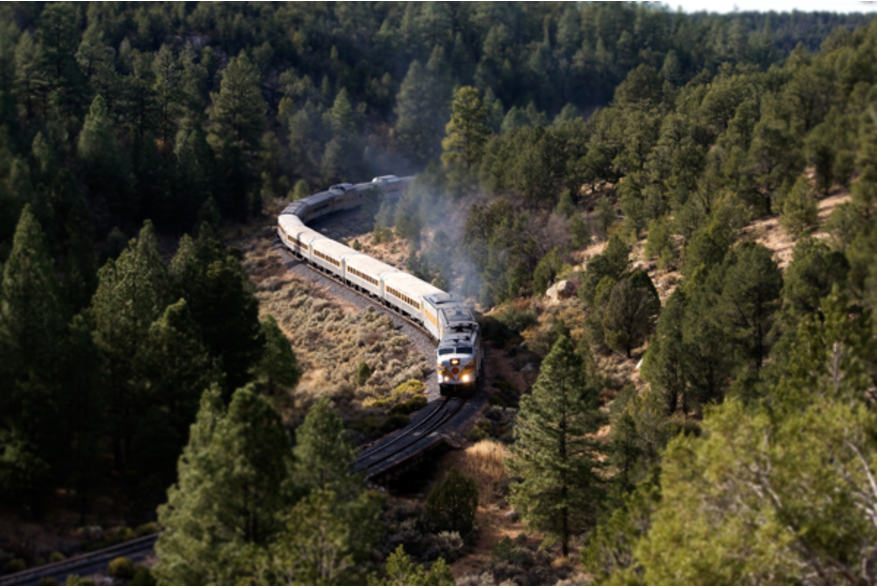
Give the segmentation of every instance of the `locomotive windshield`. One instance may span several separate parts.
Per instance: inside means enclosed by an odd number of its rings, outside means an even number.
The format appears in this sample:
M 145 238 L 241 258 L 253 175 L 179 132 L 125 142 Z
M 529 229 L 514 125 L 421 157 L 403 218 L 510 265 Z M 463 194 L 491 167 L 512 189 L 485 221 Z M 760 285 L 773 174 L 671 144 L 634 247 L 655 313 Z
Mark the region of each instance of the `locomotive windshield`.
M 457 347 L 456 350 L 457 354 L 465 354 L 470 355 L 474 353 L 474 348 L 472 347 Z
M 453 348 L 445 348 L 443 349 L 439 349 L 437 353 L 441 356 L 455 353 Z

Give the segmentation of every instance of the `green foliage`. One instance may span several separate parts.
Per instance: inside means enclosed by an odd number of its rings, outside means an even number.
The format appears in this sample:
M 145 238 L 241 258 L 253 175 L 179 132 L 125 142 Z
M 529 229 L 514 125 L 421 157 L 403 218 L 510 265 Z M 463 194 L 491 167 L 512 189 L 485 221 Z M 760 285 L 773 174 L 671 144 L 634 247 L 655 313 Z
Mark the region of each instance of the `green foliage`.
M 362 387 L 366 383 L 373 373 L 373 369 L 365 362 L 360 362 L 357 368 L 356 377 L 356 382 L 357 386 Z
M 645 254 L 649 259 L 658 259 L 658 267 L 661 269 L 668 269 L 672 267 L 676 261 L 678 255 L 675 242 L 671 230 L 671 225 L 667 218 L 662 217 L 651 221 L 648 230 L 648 235 L 645 247 Z
M 562 267 L 562 262 L 560 259 L 557 248 L 554 248 L 545 255 L 537 265 L 533 275 L 533 288 L 534 294 L 542 295 L 553 282 L 556 276 Z
M 585 248 L 590 245 L 592 236 L 590 227 L 584 216 L 578 213 L 573 213 L 571 218 L 569 227 L 570 237 L 570 243 L 573 248 L 580 249 Z
M 135 573 L 135 567 L 130 558 L 122 556 L 111 560 L 107 567 L 107 572 L 113 577 L 119 579 L 132 579 Z
M 349 502 L 330 490 L 315 490 L 296 504 L 286 515 L 286 528 L 271 546 L 265 558 L 256 561 L 258 584 L 286 584 L 332 585 L 362 583 L 364 563 L 375 537 L 380 510 L 377 502 L 367 493 L 360 494 L 353 502 Z
M 507 463 L 511 473 L 524 480 L 511 486 L 510 502 L 519 511 L 528 527 L 559 537 L 566 557 L 571 537 L 592 526 L 595 520 L 597 504 L 602 490 L 595 444 L 587 435 L 596 431 L 601 423 L 597 408 L 597 392 L 586 378 L 581 359 L 567 337 L 561 336 L 543 362 L 540 374 L 531 395 L 522 398 L 511 456 Z
M 288 339 L 280 329 L 272 315 L 268 315 L 262 323 L 262 331 L 265 341 L 265 345 L 262 358 L 257 367 L 257 371 L 267 377 L 269 393 L 274 393 L 274 387 L 278 384 L 288 388 L 293 388 L 297 385 L 302 373 Z
M 621 238 L 614 235 L 604 249 L 603 253 L 594 257 L 588 262 L 585 273 L 583 283 L 578 292 L 579 297 L 588 304 L 594 303 L 598 285 L 607 277 L 613 281 L 617 282 L 627 270 L 629 263 L 629 256 L 628 247 L 624 243 Z
M 289 438 L 279 416 L 267 402 L 247 387 L 236 391 L 226 413 L 219 392 L 216 387 L 204 393 L 197 419 L 190 432 L 189 441 L 178 464 L 178 482 L 168 490 L 168 502 L 159 508 L 159 521 L 164 529 L 156 546 L 160 559 L 153 572 L 160 583 L 235 582 L 254 573 L 253 554 L 268 547 L 282 529 L 282 513 L 291 504 L 291 480 L 292 456 L 289 446 Z
M 369 585 L 401 586 L 406 585 L 418 586 L 441 585 L 454 585 L 454 580 L 449 567 L 441 557 L 428 570 L 422 565 L 416 565 L 405 552 L 403 546 L 399 545 L 396 550 L 388 557 L 384 572 L 386 576 L 380 579 L 374 575 L 370 576 Z
M 818 220 L 818 209 L 814 195 L 808 179 L 802 176 L 795 183 L 787 194 L 783 197 L 782 206 L 781 223 L 785 229 L 793 235 L 799 237 L 807 230 L 815 226 Z
M 315 403 L 309 411 L 304 423 L 296 431 L 296 444 L 294 452 L 296 457 L 296 481 L 301 485 L 321 491 L 334 491 L 343 499 L 350 495 L 363 489 L 363 480 L 348 473 L 349 465 L 354 459 L 357 451 L 354 445 L 344 434 L 343 422 L 330 408 L 328 400 L 324 398 Z
M 467 172 L 480 161 L 483 151 L 483 147 L 491 130 L 485 125 L 487 111 L 482 102 L 477 89 L 470 86 L 465 86 L 458 89 L 455 94 L 452 106 L 452 116 L 445 129 L 446 136 L 442 141 L 442 162 L 449 167 L 462 166 Z
M 427 522 L 434 532 L 448 531 L 457 532 L 464 537 L 473 530 L 478 503 L 478 488 L 475 480 L 464 476 L 455 469 L 451 469 L 443 480 L 433 487 L 426 499 L 425 510 Z
M 651 516 L 660 502 L 660 489 L 656 480 L 651 478 L 640 483 L 635 490 L 625 496 L 623 505 L 613 511 L 610 518 L 595 529 L 581 553 L 581 560 L 584 570 L 592 574 L 596 582 L 602 584 L 610 582 L 610 577 L 626 584 L 636 583 L 634 550 L 639 542 L 648 532 L 651 527 Z
M 623 351 L 629 359 L 632 351 L 646 340 L 653 330 L 660 310 L 660 301 L 656 290 L 647 273 L 639 269 L 629 277 L 623 279 L 614 285 L 603 312 L 603 322 L 604 336 L 608 345 L 618 351 Z

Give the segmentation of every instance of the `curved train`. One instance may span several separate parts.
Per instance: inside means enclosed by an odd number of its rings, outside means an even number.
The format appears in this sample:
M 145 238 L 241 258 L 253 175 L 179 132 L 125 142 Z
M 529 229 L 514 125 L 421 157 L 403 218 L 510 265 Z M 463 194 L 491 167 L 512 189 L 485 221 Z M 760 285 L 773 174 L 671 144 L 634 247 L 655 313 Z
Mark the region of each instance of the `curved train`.
M 377 187 L 388 199 L 398 198 L 411 183 L 413 177 L 380 176 L 370 182 L 357 184 L 343 183 L 289 204 L 278 217 L 278 234 L 285 247 L 293 254 L 322 271 L 332 275 L 351 287 L 373 297 L 421 325 L 437 341 L 436 356 L 436 371 L 442 396 L 463 397 L 470 395 L 477 385 L 482 362 L 479 327 L 471 310 L 461 299 L 398 269 L 335 241 L 308 227 L 308 223 L 334 212 L 347 210 L 360 206 L 367 191 Z

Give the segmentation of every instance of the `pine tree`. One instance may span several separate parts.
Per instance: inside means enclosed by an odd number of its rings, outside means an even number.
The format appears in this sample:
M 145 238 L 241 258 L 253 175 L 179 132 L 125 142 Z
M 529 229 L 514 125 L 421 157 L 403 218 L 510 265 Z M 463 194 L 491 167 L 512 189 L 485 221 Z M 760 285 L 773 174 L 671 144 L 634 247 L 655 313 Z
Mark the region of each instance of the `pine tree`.
M 0 340 L 3 346 L 4 384 L 8 384 L 29 371 L 45 377 L 52 372 L 55 361 L 56 345 L 63 330 L 64 321 L 60 310 L 58 297 L 59 291 L 54 265 L 47 248 L 44 233 L 27 204 L 21 214 L 13 241 L 12 251 L 3 268 L 4 272 L 0 296 Z
M 126 461 L 126 447 L 130 445 L 136 421 L 143 412 L 145 398 L 141 380 L 137 377 L 136 358 L 146 342 L 150 325 L 162 315 L 171 301 L 171 283 L 161 257 L 152 225 L 147 221 L 136 240 L 132 242 L 116 261 L 109 260 L 99 273 L 99 283 L 90 308 L 90 315 L 95 326 L 95 339 L 108 360 L 109 369 L 110 407 L 114 453 L 117 468 L 124 469 Z
M 369 584 L 374 585 L 399 586 L 416 586 L 453 585 L 455 580 L 443 558 L 439 558 L 428 570 L 422 565 L 416 565 L 404 551 L 404 546 L 400 544 L 397 548 L 388 558 L 385 568 L 386 578 L 380 580 L 373 574 L 369 579 Z
M 780 222 L 787 231 L 796 238 L 801 236 L 806 230 L 815 226 L 818 220 L 818 209 L 814 193 L 807 177 L 801 176 L 795 183 L 790 190 L 783 198 Z
M 198 327 L 191 315 L 187 302 L 182 299 L 166 307 L 162 316 L 150 325 L 145 339 L 134 358 L 134 366 L 138 379 L 142 380 L 144 400 L 151 406 L 160 406 L 168 412 L 168 424 L 172 426 L 182 439 L 196 415 L 200 398 L 204 391 L 221 380 L 221 374 L 213 363 L 202 341 Z
M 448 168 L 462 164 L 468 174 L 472 166 L 480 162 L 484 146 L 491 131 L 486 125 L 488 113 L 481 100 L 477 88 L 466 86 L 457 90 L 453 101 L 451 118 L 445 128 L 446 136 L 442 141 L 443 154 L 442 161 Z
M 269 394 L 274 394 L 277 384 L 289 388 L 294 388 L 297 384 L 302 373 L 289 341 L 278 325 L 273 316 L 269 315 L 261 322 L 263 336 L 265 340 L 265 347 L 261 361 L 256 370 L 267 378 L 267 385 Z
M 0 455 L 0 492 L 6 493 L 8 501 L 26 505 L 36 505 L 46 495 L 52 468 L 62 456 L 58 452 L 64 439 L 61 426 L 63 419 L 58 410 L 59 381 L 58 354 L 64 334 L 64 322 L 58 302 L 58 290 L 53 263 L 47 249 L 44 235 L 29 206 L 25 206 L 18 223 L 11 253 L 3 268 L 3 279 L 0 285 L 0 352 L 4 358 L 0 365 L 0 441 L 5 448 Z
M 105 417 L 107 402 L 107 392 L 103 359 L 85 317 L 79 313 L 70 321 L 63 359 L 64 394 L 61 401 L 62 411 L 69 426 L 70 458 L 67 468 L 68 482 L 78 503 L 80 524 L 85 524 L 85 519 L 103 476 L 101 468 L 102 457 L 100 443 L 106 430 Z
M 658 321 L 655 335 L 651 339 L 642 369 L 644 378 L 664 395 L 668 415 L 672 415 L 680 406 L 685 411 L 687 398 L 686 393 L 687 388 L 686 359 L 682 327 L 685 311 L 685 293 L 678 287 L 669 298 Z
M 137 202 L 128 194 L 129 177 L 122 159 L 119 155 L 119 145 L 115 138 L 115 130 L 103 96 L 97 95 L 92 103 L 90 111 L 86 117 L 78 140 L 77 153 L 83 165 L 88 186 L 105 201 L 118 220 L 132 220 L 139 210 Z
M 202 396 L 201 408 L 178 466 L 178 481 L 168 492 L 168 502 L 159 508 L 159 521 L 165 529 L 156 546 L 160 559 L 153 572 L 163 584 L 226 584 L 237 583 L 255 575 L 257 558 L 273 543 L 282 527 L 282 513 L 291 505 L 290 474 L 292 457 L 288 435 L 277 412 L 250 388 L 243 388 L 235 392 L 227 413 L 223 410 L 220 391 L 214 387 Z
M 640 269 L 628 278 L 623 279 L 614 286 L 604 311 L 603 320 L 604 336 L 609 346 L 619 351 L 624 351 L 630 359 L 632 350 L 644 342 L 654 329 L 660 309 L 660 300 L 648 274 Z
M 746 360 L 751 361 L 757 374 L 770 350 L 770 336 L 776 313 L 779 308 L 783 279 L 781 271 L 772 257 L 772 252 L 762 245 L 745 243 L 732 251 L 725 263 L 722 290 L 713 315 L 731 341 L 739 346 Z
M 182 112 L 182 73 L 178 61 L 171 50 L 166 44 L 162 44 L 152 64 L 155 82 L 154 89 L 158 103 L 159 117 L 159 138 L 164 143 L 168 142 L 175 133 L 178 121 Z
M 363 480 L 360 475 L 351 475 L 348 468 L 356 455 L 356 449 L 352 442 L 344 435 L 343 421 L 330 409 L 328 400 L 324 398 L 317 401 L 310 409 L 304 423 L 296 430 L 295 467 L 297 482 L 306 487 L 321 491 L 332 490 L 342 499 L 354 496 L 365 488 Z
M 433 532 L 447 531 L 452 532 L 458 532 L 462 537 L 467 535 L 473 530 L 479 497 L 477 484 L 474 479 L 464 476 L 455 469 L 451 469 L 444 479 L 432 488 L 427 498 L 425 506 L 426 517 Z
M 75 59 L 78 45 L 79 34 L 76 11 L 73 6 L 59 3 L 46 6 L 40 15 L 37 27 L 37 33 L 39 41 L 39 61 L 43 78 L 47 83 L 47 88 L 50 93 L 50 101 L 60 106 L 65 114 L 76 116 L 81 115 L 86 89 L 86 81 Z
M 602 489 L 597 470 L 600 466 L 597 458 L 595 441 L 587 436 L 596 432 L 600 424 L 597 393 L 586 378 L 581 359 L 568 338 L 561 336 L 543 362 L 541 372 L 531 395 L 523 398 L 515 431 L 516 439 L 508 465 L 512 474 L 523 478 L 522 482 L 512 485 L 510 500 L 529 527 L 557 536 L 562 543 L 564 556 L 568 556 L 572 537 L 591 526 L 595 521 Z
M 267 562 L 257 574 L 259 584 L 314 585 L 362 584 L 365 564 L 379 534 L 379 505 L 368 493 L 362 493 L 352 501 L 344 501 L 332 490 L 315 490 L 297 503 L 287 515 L 285 528 L 272 545 Z
M 210 111 L 211 132 L 245 150 L 255 150 L 261 135 L 264 131 L 266 106 L 260 90 L 260 75 L 257 67 L 250 60 L 246 52 L 242 51 L 237 57 L 232 57 L 222 74 L 221 88 L 218 93 L 210 93 L 213 104 Z
M 65 277 L 64 282 L 65 297 L 71 310 L 77 312 L 88 306 L 97 286 L 97 266 L 94 247 L 94 228 L 89 210 L 83 198 L 77 197 L 73 203 L 65 225 L 67 240 L 65 247 L 66 253 L 64 268 Z
M 264 338 L 258 318 L 258 302 L 252 292 L 252 286 L 239 260 L 232 256 L 223 256 L 222 247 L 210 227 L 202 224 L 197 240 L 182 239 L 180 247 L 171 262 L 170 273 L 187 303 L 201 333 L 202 339 L 212 357 L 221 361 L 220 367 L 225 374 L 225 387 L 227 394 L 250 381 L 252 369 L 262 357 L 264 346 Z

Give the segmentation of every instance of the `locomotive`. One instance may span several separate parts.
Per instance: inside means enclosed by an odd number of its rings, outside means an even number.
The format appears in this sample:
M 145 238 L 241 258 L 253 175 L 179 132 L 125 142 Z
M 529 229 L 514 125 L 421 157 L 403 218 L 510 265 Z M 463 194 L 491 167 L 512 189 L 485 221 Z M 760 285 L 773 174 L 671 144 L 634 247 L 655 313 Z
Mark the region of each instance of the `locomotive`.
M 310 228 L 306 224 L 331 213 L 351 209 L 361 205 L 367 191 L 376 187 L 388 198 L 398 199 L 414 178 L 388 175 L 374 178 L 371 182 L 357 184 L 343 183 L 289 204 L 278 217 L 278 233 L 282 243 L 291 253 L 319 269 L 334 276 L 347 285 L 378 300 L 421 325 L 437 343 L 436 354 L 436 370 L 441 394 L 445 396 L 466 397 L 475 390 L 482 363 L 479 327 L 471 310 L 461 299 L 398 269 L 335 241 Z

